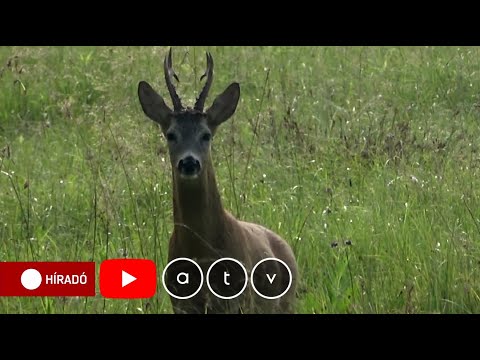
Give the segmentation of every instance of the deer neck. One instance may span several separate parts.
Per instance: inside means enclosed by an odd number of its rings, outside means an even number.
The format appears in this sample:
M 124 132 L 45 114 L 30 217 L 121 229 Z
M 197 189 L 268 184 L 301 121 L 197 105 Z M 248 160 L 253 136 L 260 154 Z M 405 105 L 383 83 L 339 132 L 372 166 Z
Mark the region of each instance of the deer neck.
M 222 235 L 224 231 L 225 214 L 217 186 L 213 167 L 210 161 L 198 179 L 192 180 L 182 179 L 173 171 L 173 192 L 174 232 L 176 239 L 181 245 L 185 254 L 192 256 L 200 256 L 217 251 L 223 248 L 222 241 Z

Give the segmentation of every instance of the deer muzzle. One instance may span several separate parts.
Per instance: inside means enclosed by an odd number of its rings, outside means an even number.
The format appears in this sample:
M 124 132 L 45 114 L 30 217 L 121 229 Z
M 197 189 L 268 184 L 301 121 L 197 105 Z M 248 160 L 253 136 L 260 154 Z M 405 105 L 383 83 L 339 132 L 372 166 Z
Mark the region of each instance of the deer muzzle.
M 178 170 L 181 176 L 187 178 L 192 178 L 196 177 L 200 173 L 201 167 L 200 161 L 196 159 L 192 156 L 191 155 L 181 159 L 178 163 Z

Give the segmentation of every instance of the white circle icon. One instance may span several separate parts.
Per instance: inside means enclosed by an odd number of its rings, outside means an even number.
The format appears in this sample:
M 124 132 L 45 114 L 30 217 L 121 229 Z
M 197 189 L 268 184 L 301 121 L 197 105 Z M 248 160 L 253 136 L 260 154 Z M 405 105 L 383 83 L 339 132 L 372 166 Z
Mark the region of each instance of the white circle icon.
M 22 273 L 21 278 L 21 283 L 23 287 L 29 290 L 34 290 L 38 288 L 41 285 L 42 281 L 42 277 L 40 273 L 40 272 L 35 269 L 27 269 Z
M 200 266 L 196 262 L 189 258 L 181 257 L 182 258 L 177 258 L 168 263 L 163 272 L 162 276 L 162 280 L 164 287 L 168 294 L 174 298 L 182 300 L 190 299 L 200 292 L 201 288 L 202 288 L 204 279 L 202 270 Z M 199 284 L 197 289 L 190 294 L 184 296 L 180 296 L 173 293 L 168 287 L 166 281 L 167 269 L 179 261 L 185 261 L 190 263 L 194 265 L 196 270 L 198 269 L 200 275 L 200 279 Z M 184 272 L 181 273 L 188 276 L 191 275 Z M 177 273 L 177 280 L 179 275 Z M 188 284 L 189 280 L 185 283 Z M 184 284 L 183 282 L 179 284 Z
M 209 268 L 207 272 L 207 285 L 210 291 L 217 297 L 221 299 L 225 299 L 227 300 L 235 298 L 239 296 L 246 289 L 248 281 L 248 276 L 246 268 L 245 268 L 241 262 L 233 258 L 231 258 L 225 257 L 227 258 L 222 258 L 215 261 Z M 210 283 L 210 276 L 212 268 L 217 264 L 223 261 L 230 261 L 234 262 L 239 265 L 239 266 L 242 270 L 245 278 L 244 283 L 241 289 L 237 293 L 230 296 L 223 296 L 214 291 Z M 227 284 L 225 285 L 229 285 L 231 284 Z
M 254 267 L 251 272 L 251 282 L 253 290 L 261 297 L 267 299 L 276 299 L 281 297 L 287 293 L 287 292 L 290 288 L 292 284 L 292 274 L 290 269 L 286 263 L 284 261 L 277 258 L 265 258 L 257 263 Z M 256 287 L 254 283 L 254 276 L 255 270 L 259 267 L 257 266 L 267 261 L 274 261 L 278 262 L 284 266 L 288 272 L 289 277 L 289 281 L 287 286 L 285 290 L 280 294 L 275 296 L 268 296 L 261 293 Z M 270 277 L 268 277 L 268 278 L 271 284 Z M 269 276 L 268 274 L 266 275 Z

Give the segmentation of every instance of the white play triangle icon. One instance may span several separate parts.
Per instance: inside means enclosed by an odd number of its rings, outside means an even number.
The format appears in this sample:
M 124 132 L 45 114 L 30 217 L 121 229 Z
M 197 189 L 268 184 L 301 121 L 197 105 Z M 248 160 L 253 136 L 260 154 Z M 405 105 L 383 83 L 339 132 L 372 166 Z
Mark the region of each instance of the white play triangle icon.
M 137 278 L 122 270 L 122 288 L 135 281 Z

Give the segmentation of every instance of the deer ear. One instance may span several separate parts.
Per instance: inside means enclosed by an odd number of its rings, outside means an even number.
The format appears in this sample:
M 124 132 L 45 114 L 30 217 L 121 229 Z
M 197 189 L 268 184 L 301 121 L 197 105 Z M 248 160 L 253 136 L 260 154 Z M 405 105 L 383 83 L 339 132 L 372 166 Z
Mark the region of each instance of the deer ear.
M 172 111 L 165 103 L 162 97 L 145 81 L 141 81 L 138 86 L 138 95 L 140 103 L 144 112 L 148 117 L 156 122 L 161 126 L 163 131 L 166 131 L 170 124 L 170 116 Z
M 208 125 L 213 129 L 231 117 L 234 113 L 236 109 L 240 96 L 240 87 L 238 83 L 233 83 L 228 86 L 226 90 L 215 99 L 212 105 L 206 112 L 208 119 Z

